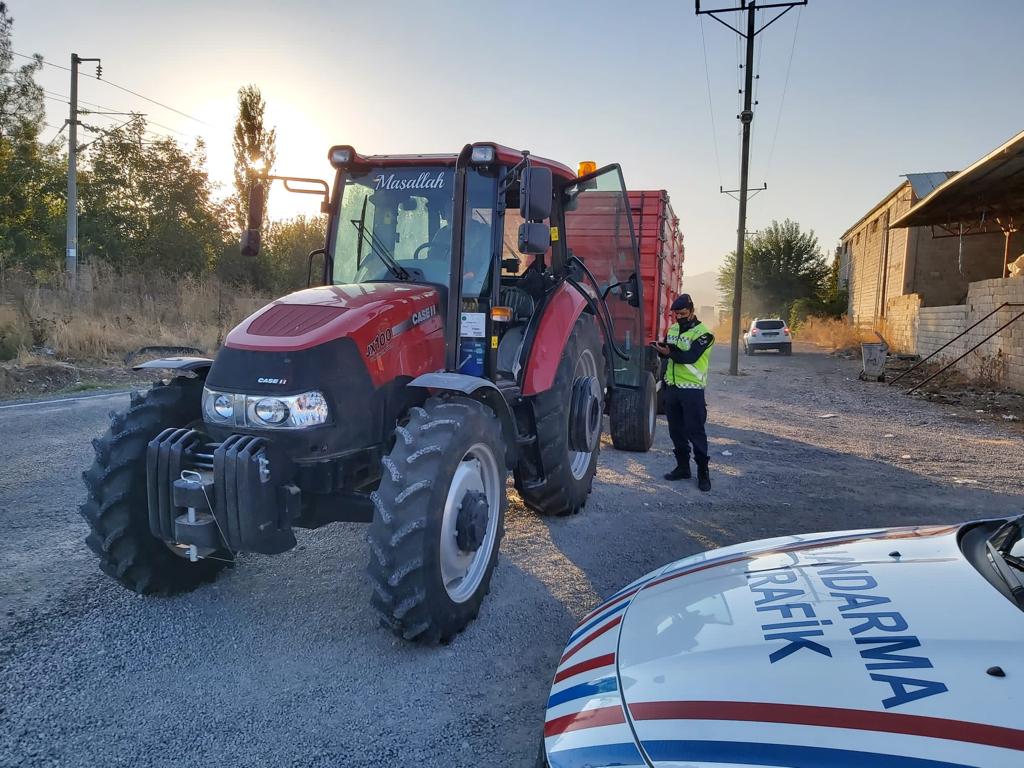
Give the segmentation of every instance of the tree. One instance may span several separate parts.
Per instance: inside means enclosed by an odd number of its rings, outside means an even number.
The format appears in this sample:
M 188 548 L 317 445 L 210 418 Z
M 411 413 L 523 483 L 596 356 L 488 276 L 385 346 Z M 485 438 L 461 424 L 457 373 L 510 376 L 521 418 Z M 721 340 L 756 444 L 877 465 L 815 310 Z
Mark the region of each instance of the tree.
M 785 317 L 794 302 L 800 299 L 820 296 L 830 271 L 813 230 L 803 233 L 796 222 L 788 219 L 781 223 L 774 221 L 762 231 L 748 238 L 745 244 L 742 302 L 744 314 L 761 315 L 772 313 Z M 727 255 L 719 271 L 718 285 L 723 295 L 722 301 L 731 306 L 734 292 L 736 257 L 734 252 Z
M 6 3 L 0 2 L 0 266 L 14 265 L 36 272 L 59 269 L 62 249 L 60 243 L 62 229 L 60 221 L 65 211 L 61 154 L 55 145 L 59 132 L 44 147 L 39 141 L 45 115 L 43 90 L 34 80 L 42 65 L 42 57 L 37 55 L 21 66 L 15 66 L 12 44 L 13 19 L 8 13 Z
M 271 222 L 268 227 L 264 260 L 268 273 L 258 281 L 260 286 L 266 286 L 275 296 L 306 287 L 309 268 L 309 255 L 311 251 L 324 247 L 326 235 L 326 216 L 298 216 L 288 220 Z M 321 259 L 314 262 L 314 280 L 319 279 L 315 271 L 323 263 Z
M 250 85 L 239 88 L 238 95 L 239 111 L 234 130 L 233 146 L 235 162 L 234 167 L 234 180 L 236 195 L 234 199 L 235 219 L 240 231 L 245 226 L 250 188 L 261 169 L 270 172 L 276 160 L 276 129 L 267 130 L 264 123 L 265 103 L 257 86 Z M 264 217 L 266 210 L 266 195 L 264 195 Z M 267 185 L 264 181 L 264 193 Z
M 210 270 L 219 260 L 229 243 L 229 212 L 226 206 L 213 200 L 212 186 L 205 168 L 205 148 L 200 140 L 192 151 L 187 151 L 171 138 L 150 139 L 146 132 L 144 119 L 140 116 L 129 124 L 102 136 L 85 152 L 89 168 L 82 174 L 80 232 L 83 253 L 103 259 L 119 270 L 159 270 L 166 273 L 200 275 Z
M 35 81 L 35 76 L 43 66 L 42 56 L 36 54 L 31 61 L 15 68 L 12 41 L 13 18 L 9 15 L 6 3 L 0 1 L 0 137 L 15 140 L 27 137 L 36 140 L 41 129 L 45 115 L 43 90 Z

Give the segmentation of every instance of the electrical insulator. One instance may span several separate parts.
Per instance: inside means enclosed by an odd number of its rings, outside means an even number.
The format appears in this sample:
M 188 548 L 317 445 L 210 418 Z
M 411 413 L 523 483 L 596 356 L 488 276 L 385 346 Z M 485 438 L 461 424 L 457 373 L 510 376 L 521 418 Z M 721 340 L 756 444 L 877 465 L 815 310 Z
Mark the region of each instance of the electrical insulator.
M 102 65 L 99 63 L 97 63 L 96 71 L 96 75 L 97 79 L 101 79 L 102 75 Z

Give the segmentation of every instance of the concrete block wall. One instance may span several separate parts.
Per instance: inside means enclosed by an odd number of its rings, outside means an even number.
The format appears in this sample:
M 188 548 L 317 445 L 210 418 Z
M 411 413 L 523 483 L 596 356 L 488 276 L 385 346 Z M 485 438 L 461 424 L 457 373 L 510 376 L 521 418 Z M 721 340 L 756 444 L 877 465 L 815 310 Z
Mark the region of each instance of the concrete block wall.
M 957 365 L 966 373 L 1024 392 L 1024 316 L 981 346 Z M 1006 302 L 1024 305 L 1024 279 L 1016 278 L 983 280 L 969 285 L 966 305 L 969 311 L 968 325 L 980 319 L 1000 305 Z M 979 325 L 963 338 L 963 350 L 982 340 L 1005 323 L 1024 311 L 1024 306 L 1016 307 L 1005 307 Z
M 917 346 L 918 326 L 918 320 L 921 300 L 917 293 L 891 298 L 887 301 L 885 321 L 882 328 L 882 332 L 892 351 L 907 354 L 915 354 Z
M 922 300 L 917 293 L 888 300 L 884 333 L 893 351 L 928 356 L 1005 302 L 1024 305 L 1024 278 L 1007 278 L 978 281 L 970 284 L 965 304 L 935 307 L 921 306 Z M 1005 323 L 1024 310 L 1024 306 L 1003 308 L 943 350 L 935 359 L 939 361 L 948 361 L 960 356 L 975 344 L 982 344 L 957 364 L 957 369 L 970 377 L 991 385 L 1001 386 L 1024 392 L 1024 317 L 986 341 L 984 339 Z
M 919 309 L 917 323 L 917 342 L 916 355 L 927 356 L 938 349 L 959 333 L 968 325 L 969 312 L 966 304 L 940 307 L 923 307 Z M 945 349 L 941 358 L 948 358 L 961 353 L 963 349 L 960 342 Z

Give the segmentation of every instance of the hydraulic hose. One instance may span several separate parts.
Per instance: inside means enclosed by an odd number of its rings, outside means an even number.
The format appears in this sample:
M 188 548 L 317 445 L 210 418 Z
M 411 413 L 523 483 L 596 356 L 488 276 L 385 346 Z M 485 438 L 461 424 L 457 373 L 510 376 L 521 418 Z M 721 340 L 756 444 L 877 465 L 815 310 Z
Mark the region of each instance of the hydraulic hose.
M 600 307 L 594 298 L 590 296 L 578 282 L 567 276 L 566 281 L 578 291 L 602 324 L 605 332 L 605 338 L 610 349 L 620 358 L 628 361 L 631 357 L 616 345 L 613 335 L 611 319 L 604 300 L 600 299 Z M 571 260 L 580 266 L 593 284 L 599 297 L 601 292 L 596 279 L 583 262 L 574 256 Z M 601 306 L 605 311 L 601 313 Z

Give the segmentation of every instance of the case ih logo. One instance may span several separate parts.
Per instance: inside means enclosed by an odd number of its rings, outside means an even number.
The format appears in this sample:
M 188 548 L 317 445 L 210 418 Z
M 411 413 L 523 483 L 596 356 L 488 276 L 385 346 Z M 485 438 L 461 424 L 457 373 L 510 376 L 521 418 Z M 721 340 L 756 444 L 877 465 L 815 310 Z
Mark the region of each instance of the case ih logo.
M 434 305 L 417 311 L 412 314 L 412 324 L 415 326 L 433 317 L 437 314 L 437 305 Z
M 287 379 L 273 378 L 265 377 L 261 377 L 257 379 L 257 383 L 261 384 L 282 385 L 287 384 Z
M 393 173 L 380 175 L 375 178 L 375 189 L 380 190 L 408 190 L 431 189 L 440 189 L 444 188 L 445 175 L 444 171 L 439 171 L 436 176 L 424 170 L 414 177 L 400 177 Z

